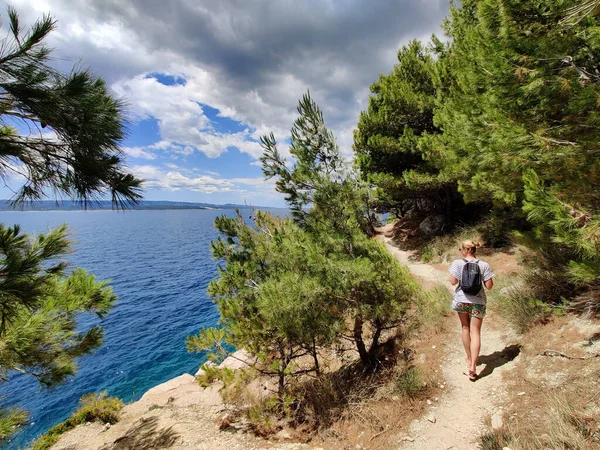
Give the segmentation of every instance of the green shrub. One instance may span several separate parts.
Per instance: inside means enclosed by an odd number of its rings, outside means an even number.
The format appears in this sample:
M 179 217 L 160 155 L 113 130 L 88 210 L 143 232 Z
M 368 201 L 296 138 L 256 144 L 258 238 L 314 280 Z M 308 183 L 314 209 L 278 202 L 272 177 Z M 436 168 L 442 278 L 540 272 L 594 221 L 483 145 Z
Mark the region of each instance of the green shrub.
M 418 396 L 423 391 L 424 387 L 423 381 L 424 377 L 421 371 L 416 366 L 408 366 L 395 378 L 395 389 L 397 393 L 405 397 L 414 398 Z
M 527 286 L 516 284 L 505 289 L 505 295 L 498 296 L 498 300 L 499 310 L 502 316 L 506 318 L 510 324 L 514 327 L 517 332 L 522 333 L 528 329 L 534 324 L 547 322 L 553 312 L 553 308 L 546 303 L 534 297 L 532 292 Z
M 520 230 L 527 229 L 531 227 L 525 220 L 523 213 L 518 210 L 508 208 L 506 209 L 494 209 L 490 215 L 475 227 L 476 231 L 480 234 L 485 246 L 489 248 L 501 248 L 513 245 L 513 230 Z
M 416 326 L 427 325 L 437 330 L 442 330 L 444 322 L 443 317 L 450 312 L 450 306 L 452 302 L 452 295 L 445 285 L 440 284 L 434 288 L 424 292 L 417 300 L 418 320 Z
M 21 426 L 26 424 L 28 416 L 25 411 L 17 408 L 12 409 L 0 409 L 0 441 L 5 440 L 13 434 L 17 428 Z
M 107 397 L 107 391 L 97 394 L 87 394 L 81 397 L 80 402 L 80 406 L 69 419 L 55 426 L 43 435 L 32 445 L 31 450 L 46 450 L 51 448 L 59 439 L 61 435 L 73 429 L 78 425 L 90 422 L 95 422 L 115 424 L 119 421 L 120 415 L 120 410 L 124 407 L 124 403 L 120 399 L 112 397 Z
M 429 244 L 427 244 L 423 249 L 421 256 L 422 261 L 426 263 L 428 263 L 433 260 L 434 256 L 434 251 L 433 247 Z

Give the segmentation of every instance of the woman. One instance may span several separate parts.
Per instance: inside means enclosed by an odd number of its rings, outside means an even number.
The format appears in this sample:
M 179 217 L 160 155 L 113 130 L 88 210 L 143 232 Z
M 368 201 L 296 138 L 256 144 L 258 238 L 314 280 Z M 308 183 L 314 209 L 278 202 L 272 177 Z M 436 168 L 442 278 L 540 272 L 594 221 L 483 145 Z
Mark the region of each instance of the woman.
M 449 269 L 450 275 L 449 280 L 453 286 L 458 284 L 455 292 L 452 309 L 458 313 L 462 328 L 462 340 L 466 354 L 469 378 L 472 382 L 477 379 L 476 368 L 480 350 L 480 333 L 484 316 L 486 312 L 486 295 L 483 286 L 489 290 L 494 286 L 492 278 L 494 274 L 489 264 L 476 258 L 475 254 L 476 250 L 480 245 L 470 240 L 462 242 L 459 251 L 464 258 L 453 261 Z M 462 276 L 463 268 L 467 262 L 475 262 L 479 267 L 481 277 L 482 287 L 478 294 L 466 294 L 461 288 L 460 281 Z

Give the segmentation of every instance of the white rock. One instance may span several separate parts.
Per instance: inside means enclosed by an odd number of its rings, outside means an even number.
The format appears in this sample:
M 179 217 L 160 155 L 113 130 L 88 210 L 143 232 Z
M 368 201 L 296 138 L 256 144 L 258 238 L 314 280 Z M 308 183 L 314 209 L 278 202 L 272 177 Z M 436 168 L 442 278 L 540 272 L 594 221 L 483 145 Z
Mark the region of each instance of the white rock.
M 494 431 L 496 431 L 502 428 L 504 424 L 503 423 L 503 415 L 501 410 L 500 410 L 493 414 L 493 415 L 491 419 L 491 426 Z
M 413 438 L 410 436 L 405 436 L 400 440 L 408 442 L 414 442 L 414 438 Z
M 218 367 L 221 369 L 226 368 L 234 370 L 249 367 L 253 364 L 255 359 L 250 353 L 243 349 L 240 349 L 235 352 L 225 359 Z
M 427 404 L 430 405 L 432 404 L 432 401 L 428 399 L 427 400 Z
M 517 393 L 518 396 L 522 396 L 525 395 L 525 392 L 521 392 Z
M 275 434 L 275 437 L 281 440 L 291 440 L 292 438 L 292 436 L 287 430 L 283 429 L 281 430 Z
M 152 397 L 162 393 L 166 393 L 179 387 L 184 384 L 191 383 L 196 383 L 195 378 L 188 374 L 184 374 L 166 382 L 154 387 L 149 390 L 142 396 L 141 400 L 147 400 Z
M 427 420 L 432 423 L 436 423 L 436 417 L 432 414 L 431 414 L 427 416 Z

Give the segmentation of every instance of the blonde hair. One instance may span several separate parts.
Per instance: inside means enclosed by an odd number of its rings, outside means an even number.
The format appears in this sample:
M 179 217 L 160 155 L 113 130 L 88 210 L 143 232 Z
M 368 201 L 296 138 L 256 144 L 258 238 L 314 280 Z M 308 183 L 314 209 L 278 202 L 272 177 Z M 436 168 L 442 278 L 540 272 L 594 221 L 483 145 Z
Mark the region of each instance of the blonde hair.
M 466 240 L 461 242 L 460 247 L 461 250 L 467 249 L 468 250 L 472 253 L 474 254 L 475 253 L 477 248 L 481 247 L 481 244 L 472 240 Z

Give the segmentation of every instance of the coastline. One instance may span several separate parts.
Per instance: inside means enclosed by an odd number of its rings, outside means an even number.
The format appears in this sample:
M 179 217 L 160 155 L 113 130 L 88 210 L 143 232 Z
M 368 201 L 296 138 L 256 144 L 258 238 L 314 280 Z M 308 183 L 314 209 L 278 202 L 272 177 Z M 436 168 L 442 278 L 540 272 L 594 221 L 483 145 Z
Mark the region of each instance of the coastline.
M 221 432 L 217 424 L 219 418 L 226 414 L 230 408 L 224 404 L 219 391 L 223 385 L 218 381 L 203 389 L 195 378 L 204 372 L 200 367 L 195 375 L 185 373 L 148 389 L 138 400 L 128 404 L 121 410 L 121 419 L 114 425 L 95 423 L 85 423 L 64 434 L 51 448 L 55 450 L 65 450 L 74 448 L 89 450 L 98 450 L 116 445 L 127 440 L 127 448 L 134 448 L 142 443 L 159 446 L 181 440 L 182 448 L 214 448 L 215 442 L 232 449 L 246 449 L 257 448 L 258 438 L 246 433 L 237 433 L 233 436 Z M 226 358 L 218 367 L 235 370 L 249 366 L 250 356 L 245 350 L 238 350 Z

